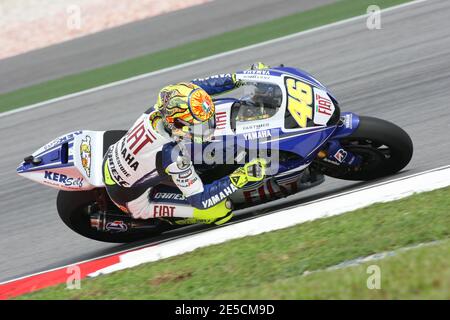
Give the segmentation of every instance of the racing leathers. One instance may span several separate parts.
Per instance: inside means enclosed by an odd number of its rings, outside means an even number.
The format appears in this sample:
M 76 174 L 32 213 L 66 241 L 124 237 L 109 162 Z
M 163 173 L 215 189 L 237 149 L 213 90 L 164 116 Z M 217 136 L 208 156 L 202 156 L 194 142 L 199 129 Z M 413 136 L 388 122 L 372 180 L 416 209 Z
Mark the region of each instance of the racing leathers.
M 175 142 L 171 135 L 167 132 L 157 108 L 151 108 L 142 114 L 127 133 L 116 143 L 110 147 L 104 158 L 103 171 L 105 185 L 108 193 L 113 202 L 123 211 L 138 219 L 161 218 L 184 218 L 185 223 L 213 223 L 220 224 L 229 220 L 232 216 L 230 202 L 226 199 L 250 180 L 251 173 L 242 168 L 230 176 L 226 176 L 209 184 L 204 184 L 195 169 L 182 143 Z M 193 84 L 197 85 L 211 95 L 219 94 L 233 89 L 238 86 L 233 74 L 224 74 L 202 79 L 192 80 Z M 164 185 L 169 175 L 176 187 Z M 263 179 L 258 176 L 254 179 Z

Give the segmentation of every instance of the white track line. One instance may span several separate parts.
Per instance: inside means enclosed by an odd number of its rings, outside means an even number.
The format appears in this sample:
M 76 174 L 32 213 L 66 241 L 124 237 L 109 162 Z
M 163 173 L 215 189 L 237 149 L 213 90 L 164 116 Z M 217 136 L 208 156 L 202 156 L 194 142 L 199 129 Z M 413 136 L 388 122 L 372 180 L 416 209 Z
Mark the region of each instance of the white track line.
M 143 79 L 194 65 L 224 57 L 244 51 L 253 49 L 291 39 L 315 32 L 339 26 L 351 22 L 368 17 L 368 14 L 358 16 L 336 22 L 296 33 L 248 46 L 214 55 L 203 58 L 185 63 L 132 77 L 122 80 L 103 85 L 86 90 L 63 96 L 27 106 L 12 110 L 0 113 L 0 118 L 21 112 L 34 109 L 54 103 L 77 97 L 113 87 L 118 86 Z M 384 13 L 400 9 L 428 1 L 429 0 L 417 0 L 380 10 Z

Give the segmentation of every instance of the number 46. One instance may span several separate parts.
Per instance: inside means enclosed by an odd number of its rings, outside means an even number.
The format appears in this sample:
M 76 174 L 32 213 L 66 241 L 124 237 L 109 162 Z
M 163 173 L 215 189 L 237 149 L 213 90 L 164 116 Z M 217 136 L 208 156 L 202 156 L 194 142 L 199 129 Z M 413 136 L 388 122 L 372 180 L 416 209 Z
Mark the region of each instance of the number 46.
M 313 110 L 312 106 L 313 102 L 313 98 L 312 89 L 310 85 L 294 79 L 288 78 L 286 81 L 286 85 L 288 93 L 288 109 L 291 114 L 301 128 L 307 127 L 308 119 L 312 119 L 313 115 Z

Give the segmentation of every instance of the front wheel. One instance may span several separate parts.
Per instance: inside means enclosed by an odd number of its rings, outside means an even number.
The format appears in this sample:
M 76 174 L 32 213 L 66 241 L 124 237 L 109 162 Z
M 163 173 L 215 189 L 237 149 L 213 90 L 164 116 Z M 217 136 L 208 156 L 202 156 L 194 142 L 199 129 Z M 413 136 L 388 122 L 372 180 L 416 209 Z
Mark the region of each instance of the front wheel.
M 410 137 L 403 129 L 392 123 L 384 120 L 372 117 L 360 117 L 360 123 L 358 129 L 351 135 L 340 140 L 341 145 L 344 149 L 362 157 L 364 163 L 356 170 L 343 166 L 334 166 L 320 161 L 318 164 L 324 174 L 339 179 L 357 181 L 366 181 L 375 179 L 394 174 L 398 172 L 408 165 L 413 155 L 413 143 Z

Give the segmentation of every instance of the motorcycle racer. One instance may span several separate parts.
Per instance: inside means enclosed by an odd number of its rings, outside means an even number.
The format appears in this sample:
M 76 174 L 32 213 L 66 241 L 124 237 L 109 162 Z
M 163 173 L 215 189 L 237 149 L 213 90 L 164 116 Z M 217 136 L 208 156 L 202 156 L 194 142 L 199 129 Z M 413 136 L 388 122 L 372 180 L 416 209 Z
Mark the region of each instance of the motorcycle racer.
M 292 202 L 295 198 L 291 197 L 321 184 L 327 176 L 349 181 L 372 181 L 398 172 L 410 164 L 414 150 L 410 134 L 388 120 L 363 116 L 353 112 L 342 112 L 341 107 L 331 92 L 310 74 L 298 68 L 281 65 L 260 70 L 244 70 L 228 75 L 220 75 L 167 87 L 154 99 L 156 104 L 142 115 L 129 130 L 89 130 L 81 129 L 60 135 L 23 158 L 15 171 L 22 177 L 59 190 L 56 201 L 57 212 L 63 223 L 81 236 L 100 241 L 115 243 L 127 243 L 156 236 L 170 230 L 177 230 L 180 225 L 200 222 L 221 224 L 231 218 L 231 202 L 234 215 L 243 213 L 254 215 Z M 239 87 L 239 89 L 211 101 L 210 93 Z M 265 158 L 261 162 L 255 163 L 256 158 Z
M 266 163 L 264 159 L 254 159 L 229 175 L 205 185 L 196 171 L 185 147 L 185 142 L 191 142 L 195 144 L 204 144 L 209 142 L 215 130 L 215 105 L 210 95 L 219 94 L 234 89 L 240 85 L 233 74 L 223 74 L 164 87 L 159 93 L 157 103 L 142 115 L 138 119 L 124 137 L 110 147 L 104 158 L 103 169 L 103 176 L 107 192 L 112 200 L 121 210 L 137 219 L 162 218 L 183 218 L 183 223 L 207 223 L 222 224 L 232 219 L 232 207 L 227 197 L 250 182 L 259 181 L 265 177 Z M 158 186 L 169 176 L 176 187 L 167 189 L 172 196 L 163 195 L 168 192 L 159 192 Z

